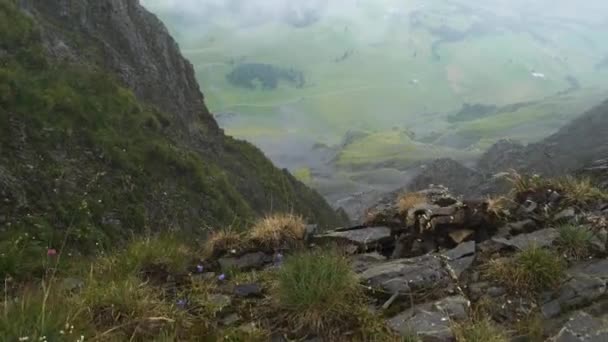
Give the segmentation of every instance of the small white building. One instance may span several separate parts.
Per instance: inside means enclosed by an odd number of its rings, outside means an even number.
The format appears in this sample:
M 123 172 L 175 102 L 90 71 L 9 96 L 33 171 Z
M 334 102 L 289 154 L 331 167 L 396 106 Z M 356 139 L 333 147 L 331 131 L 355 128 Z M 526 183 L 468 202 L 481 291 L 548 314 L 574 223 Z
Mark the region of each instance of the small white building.
M 535 78 L 545 79 L 546 78 L 545 74 L 537 72 L 532 72 L 532 76 Z

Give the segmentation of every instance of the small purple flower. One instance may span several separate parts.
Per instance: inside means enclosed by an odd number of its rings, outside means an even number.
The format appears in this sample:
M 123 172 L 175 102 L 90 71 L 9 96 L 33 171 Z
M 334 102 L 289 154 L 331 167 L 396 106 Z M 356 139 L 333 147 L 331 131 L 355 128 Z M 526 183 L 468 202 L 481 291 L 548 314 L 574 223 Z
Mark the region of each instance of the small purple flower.
M 188 303 L 186 299 L 179 299 L 176 304 L 177 304 L 178 307 L 182 308 L 182 309 L 186 307 Z
M 196 269 L 198 273 L 202 273 L 204 270 L 204 266 L 200 264 L 196 266 Z
M 220 281 L 224 281 L 226 279 L 226 275 L 225 274 L 221 274 L 218 276 L 218 280 Z
M 277 265 L 277 266 L 282 264 L 283 263 L 284 255 L 281 253 L 277 253 L 274 258 L 274 264 Z

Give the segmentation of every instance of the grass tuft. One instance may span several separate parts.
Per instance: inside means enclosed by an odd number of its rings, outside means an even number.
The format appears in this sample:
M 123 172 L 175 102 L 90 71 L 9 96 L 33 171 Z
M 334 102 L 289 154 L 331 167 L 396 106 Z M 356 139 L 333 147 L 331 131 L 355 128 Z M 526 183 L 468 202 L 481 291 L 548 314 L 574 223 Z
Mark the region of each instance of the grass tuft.
M 143 239 L 139 239 L 132 242 L 123 250 L 112 255 L 99 260 L 96 266 L 98 271 L 106 274 L 106 277 L 113 276 L 113 279 L 122 279 L 128 275 L 139 274 L 149 268 L 157 268 L 162 270 L 171 274 L 183 274 L 187 272 L 187 268 L 193 259 L 194 255 L 190 248 L 176 238 L 169 236 L 163 236 L 161 237 L 151 237 Z
M 504 196 L 500 196 L 498 197 L 490 197 L 486 199 L 487 207 L 487 212 L 497 218 L 503 218 L 509 215 L 509 209 L 510 199 Z
M 19 341 L 27 339 L 29 341 L 59 341 L 68 340 L 75 341 L 82 335 L 89 335 L 91 330 L 82 317 L 82 312 L 79 308 L 72 305 L 67 297 L 56 291 L 49 288 L 45 289 L 25 289 L 18 298 L 11 299 L 5 298 L 5 302 L 0 303 L 0 341 Z
M 526 340 L 532 342 L 541 342 L 545 341 L 544 333 L 543 319 L 541 313 L 531 313 L 522 319 L 523 320 L 518 321 L 515 327 L 518 334 L 525 337 Z
M 506 261 L 502 260 L 491 260 L 486 271 L 488 277 L 507 286 L 513 292 L 523 294 L 536 294 L 542 291 L 558 286 L 564 275 L 565 263 L 557 254 L 551 251 L 534 246 L 520 252 L 512 259 Z
M 152 337 L 163 333 L 174 331 L 177 321 L 177 317 L 182 317 L 175 306 L 162 300 L 160 294 L 137 278 L 132 276 L 126 279 L 117 281 L 103 281 L 91 278 L 86 287 L 78 298 L 80 300 L 79 307 L 84 307 L 100 336 L 110 336 L 114 338 L 129 338 L 133 336 L 140 338 Z
M 561 225 L 558 229 L 559 233 L 557 241 L 559 248 L 566 256 L 579 260 L 587 257 L 591 255 L 592 242 L 591 242 L 594 236 L 592 231 L 588 227 L 572 224 Z
M 567 204 L 583 206 L 588 205 L 594 202 L 608 199 L 608 194 L 594 185 L 590 178 L 579 178 L 571 176 L 567 176 L 558 178 L 544 178 L 538 175 L 529 176 L 520 174 L 512 170 L 508 179 L 509 179 L 513 186 L 513 191 L 518 194 L 521 193 L 549 190 L 549 189 L 557 191 L 563 196 Z
M 508 339 L 503 330 L 497 327 L 493 322 L 486 318 L 478 320 L 461 323 L 456 323 L 453 329 L 457 342 L 506 342 Z
M 244 245 L 245 239 L 243 235 L 231 229 L 225 229 L 212 232 L 206 241 L 203 251 L 203 255 L 206 257 L 216 257 L 229 250 L 242 248 Z
M 590 178 L 578 178 L 570 176 L 566 176 L 553 181 L 553 183 L 558 189 L 562 190 L 566 199 L 570 204 L 579 205 L 584 205 L 592 203 L 599 200 L 604 200 L 608 199 L 608 194 L 596 187 L 593 183 Z
M 249 232 L 249 239 L 257 245 L 275 249 L 297 245 L 304 239 L 305 231 L 305 222 L 301 216 L 290 214 L 276 214 L 266 217 L 258 221 Z
M 278 274 L 277 294 L 279 307 L 285 312 L 289 323 L 297 330 L 304 329 L 311 330 L 320 334 L 329 334 L 331 329 L 338 329 L 357 317 L 353 314 L 358 311 L 362 296 L 357 279 L 346 258 L 336 252 L 324 252 L 315 251 L 301 253 L 288 258 Z

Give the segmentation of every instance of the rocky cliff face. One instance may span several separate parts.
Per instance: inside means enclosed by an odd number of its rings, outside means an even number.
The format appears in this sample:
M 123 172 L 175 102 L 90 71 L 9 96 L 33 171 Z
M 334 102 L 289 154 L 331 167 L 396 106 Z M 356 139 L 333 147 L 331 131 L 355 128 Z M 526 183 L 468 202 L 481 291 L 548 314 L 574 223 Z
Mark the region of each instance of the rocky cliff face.
M 46 241 L 57 239 L 59 228 L 76 230 L 75 240 L 104 240 L 107 235 L 125 237 L 136 231 L 179 229 L 198 230 L 202 227 L 247 226 L 257 217 L 272 212 L 293 212 L 325 227 L 340 226 L 346 219 L 336 213 L 319 194 L 305 186 L 284 170 L 278 170 L 254 145 L 225 136 L 206 107 L 191 65 L 180 53 L 177 45 L 161 22 L 134 0 L 0 0 L 0 18 L 6 19 L 0 29 L 0 194 L 5 204 L 0 209 L 0 234 L 42 227 L 37 231 Z
M 163 112 L 172 114 L 174 122 L 180 125 L 178 132 L 187 139 L 201 139 L 205 134 L 210 142 L 219 132 L 218 127 L 205 105 L 202 93 L 195 78 L 193 66 L 181 54 L 178 46 L 161 21 L 139 4 L 139 0 L 50 0 L 23 0 L 20 4 L 22 9 L 30 13 L 41 26 L 45 46 L 51 56 L 58 60 L 96 65 L 117 75 L 124 85 L 131 89 L 142 102 L 155 105 Z

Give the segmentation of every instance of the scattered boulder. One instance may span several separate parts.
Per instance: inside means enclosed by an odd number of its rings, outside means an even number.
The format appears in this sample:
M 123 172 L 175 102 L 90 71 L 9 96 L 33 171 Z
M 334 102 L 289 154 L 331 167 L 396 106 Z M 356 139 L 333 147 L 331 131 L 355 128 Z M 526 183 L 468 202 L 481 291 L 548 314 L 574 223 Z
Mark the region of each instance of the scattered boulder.
M 258 284 L 254 283 L 251 283 L 247 284 L 235 285 L 233 292 L 235 296 L 240 297 L 246 298 L 257 297 L 261 297 L 262 293 L 262 287 Z
M 262 268 L 264 265 L 272 262 L 273 258 L 272 256 L 261 252 L 252 252 L 240 256 L 230 257 L 223 257 L 217 260 L 222 270 L 225 271 L 232 269 L 237 269 L 243 271 Z

